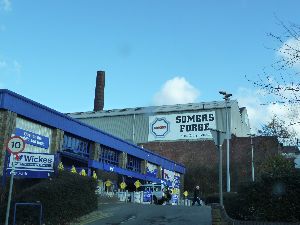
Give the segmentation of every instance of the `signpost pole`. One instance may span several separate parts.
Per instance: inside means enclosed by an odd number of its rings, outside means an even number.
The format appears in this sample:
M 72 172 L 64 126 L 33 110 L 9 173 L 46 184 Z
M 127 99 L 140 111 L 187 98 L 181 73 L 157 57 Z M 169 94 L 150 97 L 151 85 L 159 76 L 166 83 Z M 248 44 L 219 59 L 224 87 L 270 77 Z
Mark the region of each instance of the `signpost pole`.
M 15 168 L 15 156 L 13 156 L 12 159 L 12 167 L 10 181 L 9 193 L 7 207 L 6 214 L 5 225 L 8 225 L 9 216 L 10 210 L 11 200 L 12 190 L 14 178 Z
M 219 152 L 219 196 L 220 204 L 223 208 L 223 190 L 222 173 L 222 158 L 223 160 L 222 153 L 222 145 L 225 138 L 226 133 L 219 130 L 210 129 L 210 131 L 213 137 L 213 139 L 217 148 Z
M 10 211 L 11 200 L 13 183 L 14 179 L 15 171 L 15 156 L 18 161 L 18 153 L 22 152 L 24 150 L 25 146 L 25 142 L 21 137 L 17 136 L 12 136 L 8 141 L 6 145 L 6 150 L 10 153 L 12 157 L 11 156 L 12 163 L 11 161 L 12 167 L 11 172 L 10 183 L 8 199 L 6 214 L 5 225 L 8 225 L 8 223 Z M 5 171 L 4 171 L 5 173 L 7 172 Z

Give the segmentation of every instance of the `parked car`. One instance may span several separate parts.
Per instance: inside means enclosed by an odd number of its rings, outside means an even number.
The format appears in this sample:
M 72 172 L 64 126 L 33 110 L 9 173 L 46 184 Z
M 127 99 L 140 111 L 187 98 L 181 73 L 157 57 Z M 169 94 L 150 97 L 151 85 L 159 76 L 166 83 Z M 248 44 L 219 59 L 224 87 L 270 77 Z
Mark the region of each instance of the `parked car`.
M 151 203 L 158 204 L 165 200 L 165 192 L 166 186 L 163 184 L 156 183 L 153 183 L 149 184 L 145 184 L 141 186 L 141 191 L 143 191 L 143 202 L 147 202 Z

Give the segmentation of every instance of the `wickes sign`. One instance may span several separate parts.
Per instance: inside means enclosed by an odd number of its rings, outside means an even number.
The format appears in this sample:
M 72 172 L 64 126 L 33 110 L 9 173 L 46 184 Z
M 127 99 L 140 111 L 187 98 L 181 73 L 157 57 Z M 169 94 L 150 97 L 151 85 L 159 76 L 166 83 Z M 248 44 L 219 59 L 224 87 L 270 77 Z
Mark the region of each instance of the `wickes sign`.
M 206 112 L 188 113 L 180 114 L 158 115 L 149 117 L 149 132 L 148 141 L 165 140 L 195 139 L 203 139 L 212 138 L 209 129 L 211 128 L 216 129 L 215 111 L 210 111 Z
M 34 172 L 38 172 L 40 176 L 41 172 L 45 172 L 48 177 L 48 173 L 50 173 L 54 172 L 54 155 L 52 154 L 32 153 L 28 153 L 24 152 L 26 153 L 20 153 L 19 156 L 19 160 L 15 162 L 15 166 L 17 173 L 21 171 L 26 171 L 27 173 L 25 174 L 30 174 L 34 176 Z M 9 161 L 7 169 L 11 171 L 12 165 L 12 154 L 9 159 Z

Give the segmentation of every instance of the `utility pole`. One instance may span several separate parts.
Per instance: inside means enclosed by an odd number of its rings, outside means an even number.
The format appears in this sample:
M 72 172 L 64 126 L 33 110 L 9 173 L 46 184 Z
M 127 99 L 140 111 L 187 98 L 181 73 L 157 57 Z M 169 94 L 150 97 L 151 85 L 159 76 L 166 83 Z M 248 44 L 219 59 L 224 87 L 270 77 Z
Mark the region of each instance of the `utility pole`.
M 254 160 L 254 150 L 253 137 L 255 137 L 255 134 L 248 134 L 250 137 L 251 143 L 250 141 L 251 145 L 251 164 L 252 178 L 253 183 L 255 180 L 255 175 Z
M 227 141 L 226 156 L 226 160 L 227 168 L 226 166 L 227 182 L 227 192 L 230 192 L 231 188 L 230 189 L 231 184 L 230 177 L 230 141 L 231 135 L 229 123 L 230 122 L 229 115 L 228 104 L 230 101 L 230 96 L 231 98 L 232 94 L 227 93 L 224 91 L 219 91 L 220 94 L 224 96 L 226 112 L 226 137 Z

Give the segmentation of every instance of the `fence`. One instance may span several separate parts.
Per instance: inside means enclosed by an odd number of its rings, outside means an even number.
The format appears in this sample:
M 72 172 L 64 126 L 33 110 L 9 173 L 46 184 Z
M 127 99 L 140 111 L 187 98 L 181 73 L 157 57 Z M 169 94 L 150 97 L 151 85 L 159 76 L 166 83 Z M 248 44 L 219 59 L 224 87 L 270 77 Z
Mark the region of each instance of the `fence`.
M 116 197 L 122 202 L 128 202 L 144 204 L 152 204 L 153 202 L 152 198 L 151 196 L 151 200 L 145 201 L 144 194 L 144 192 L 142 191 L 138 192 L 134 192 L 122 191 L 118 190 L 117 192 L 113 192 L 105 190 L 104 184 L 103 186 L 98 186 L 96 193 L 99 195 L 107 197 Z M 180 205 L 187 206 L 191 206 L 191 200 L 187 199 L 182 199 L 178 198 L 178 199 L 175 204 L 174 202 L 170 203 L 173 205 Z

